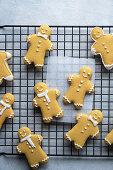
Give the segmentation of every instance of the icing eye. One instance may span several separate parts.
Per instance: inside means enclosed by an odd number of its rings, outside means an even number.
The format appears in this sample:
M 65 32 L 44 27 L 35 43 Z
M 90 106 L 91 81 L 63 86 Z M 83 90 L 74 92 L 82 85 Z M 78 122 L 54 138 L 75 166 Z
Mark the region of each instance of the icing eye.
M 97 115 L 97 113 L 94 114 Z
M 100 31 L 97 32 L 100 33 Z
M 5 97 L 8 99 L 8 96 Z
M 96 35 L 96 33 L 93 34 Z
M 48 29 L 45 30 L 48 31 Z
M 20 132 L 20 136 L 22 133 L 23 132 Z
M 11 101 L 11 97 L 9 100 Z
M 85 70 L 82 72 L 85 73 Z
M 90 74 L 91 73 L 88 73 L 88 77 Z
M 43 85 L 40 86 L 43 87 Z
M 38 86 L 37 89 L 38 91 Z
M 43 31 L 43 26 L 42 29 Z
M 25 130 L 22 131 L 25 132 Z
M 97 117 L 100 119 L 100 116 Z

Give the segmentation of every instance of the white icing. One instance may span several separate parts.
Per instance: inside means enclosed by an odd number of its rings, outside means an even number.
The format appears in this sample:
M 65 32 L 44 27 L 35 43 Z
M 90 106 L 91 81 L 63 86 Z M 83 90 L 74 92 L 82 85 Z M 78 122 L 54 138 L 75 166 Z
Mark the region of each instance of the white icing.
M 79 92 L 79 89 L 77 89 L 77 92 Z
M 46 90 L 46 91 L 40 94 L 37 94 L 37 96 L 38 98 L 45 97 L 48 103 L 50 103 L 51 102 L 47 94 L 48 94 L 48 90 Z
M 40 37 L 44 38 L 45 40 L 49 37 L 46 35 L 42 35 L 39 31 L 37 35 L 39 37 Z
M 37 107 L 37 103 L 35 99 L 33 99 L 35 106 L 36 107 Z
M 110 146 L 111 144 L 108 139 L 105 138 L 105 142 L 106 140 Z
M 21 151 L 17 145 L 17 149 L 18 153 L 21 153 Z
M 85 78 L 87 78 L 87 76 L 83 75 L 81 75 Z
M 59 96 L 58 91 L 56 88 L 56 95 Z
M 44 162 L 50 158 L 48 157 L 46 157 L 46 158 L 41 161 Z
M 7 77 L 3 79 L 10 81 L 12 81 L 14 77 L 12 76 L 14 75 L 9 75 L 11 76 L 7 76 Z
M 81 114 L 75 119 L 77 120 L 81 118 L 82 116 L 82 114 Z
M 69 135 L 66 134 L 66 136 L 69 140 L 71 143 L 71 137 L 70 139 Z
M 68 81 L 71 81 L 73 79 L 73 75 L 71 75 Z
M 83 147 L 78 144 L 74 143 L 74 145 L 80 147 L 78 148 L 82 148 Z
M 50 52 L 53 46 L 53 44 L 51 44 L 50 48 L 48 49 Z
M 31 139 L 29 138 L 31 138 L 31 134 L 26 137 L 20 140 L 20 142 L 23 142 L 27 140 L 28 142 L 32 147 L 33 148 L 35 148 L 35 146 Z
M 30 42 L 31 36 L 29 34 L 27 42 Z
M 43 67 L 43 64 L 36 64 L 35 67 Z
M 92 136 L 94 137 L 100 132 L 98 131 Z
M 56 116 L 57 117 L 59 117 L 63 111 L 59 112 Z
M 65 96 L 62 97 L 69 103 L 71 103 L 67 97 Z
M 75 106 L 81 106 L 82 108 L 83 104 L 78 103 L 74 103 Z
M 98 122 L 93 120 L 92 116 L 91 115 L 88 117 L 88 121 L 89 120 L 94 124 L 92 125 L 97 126 Z
M 0 115 L 1 116 L 6 109 L 11 107 L 11 105 L 4 103 L 3 100 L 0 100 L 0 104 L 5 107 L 1 110 Z
M 36 165 L 31 165 L 32 168 L 34 168 L 40 165 L 38 164 L 34 164 Z
M 82 133 L 84 133 L 83 129 L 81 132 Z
M 89 91 L 90 94 L 94 88 L 94 86 L 92 86 Z
M 43 120 L 52 120 L 54 118 L 51 117 L 47 117 L 49 118 L 43 118 Z
M 6 52 L 7 59 L 10 59 L 12 56 L 9 52 Z
M 24 59 L 28 64 L 32 64 L 31 63 L 25 56 Z
M 41 140 L 39 135 L 38 134 L 38 139 L 40 142 L 41 145 Z
M 48 110 L 50 110 L 50 107 L 48 107 Z
M 13 114 L 12 112 L 8 118 L 12 118 L 14 116 L 14 112 Z

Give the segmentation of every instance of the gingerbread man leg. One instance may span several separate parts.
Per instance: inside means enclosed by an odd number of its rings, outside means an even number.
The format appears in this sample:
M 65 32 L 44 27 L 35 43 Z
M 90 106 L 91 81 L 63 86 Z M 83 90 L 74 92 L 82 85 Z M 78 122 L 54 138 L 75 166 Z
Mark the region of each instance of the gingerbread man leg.
M 32 51 L 31 48 L 32 47 L 30 47 L 27 53 L 24 58 L 24 62 L 26 65 L 30 65 L 33 61 L 33 56 L 31 56 L 32 53 L 30 52 Z
M 41 69 L 43 67 L 44 63 L 44 56 L 40 54 L 36 57 L 35 56 L 34 63 L 34 64 L 37 69 Z
M 78 110 L 82 108 L 83 106 L 83 99 L 79 98 L 81 99 L 78 98 L 78 99 L 74 101 L 74 103 L 75 109 L 79 109 Z

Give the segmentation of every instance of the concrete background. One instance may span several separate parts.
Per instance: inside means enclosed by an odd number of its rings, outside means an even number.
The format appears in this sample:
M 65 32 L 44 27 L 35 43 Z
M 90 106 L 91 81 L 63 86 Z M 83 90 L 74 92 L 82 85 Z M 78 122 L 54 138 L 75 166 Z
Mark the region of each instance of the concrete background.
M 9 0 L 0 0 L 0 25 L 16 24 L 27 25 L 25 24 L 36 25 L 46 24 L 51 25 L 108 25 L 113 25 L 113 0 L 69 0 L 59 0 L 61 1 L 55 0 Z M 89 170 L 102 169 L 112 169 L 113 165 L 113 159 L 102 159 L 104 160 L 98 159 L 94 160 L 88 159 L 80 159 L 72 158 L 68 159 L 58 158 L 51 158 L 51 159 L 48 164 L 44 165 L 41 165 L 40 169 L 42 170 L 45 169 L 50 170 L 54 168 L 54 170 L 61 169 L 70 170 L 74 169 L 79 170 L 85 169 Z M 12 157 L 0 156 L 0 170 L 28 170 L 30 169 L 25 158 L 20 156 L 16 157 Z

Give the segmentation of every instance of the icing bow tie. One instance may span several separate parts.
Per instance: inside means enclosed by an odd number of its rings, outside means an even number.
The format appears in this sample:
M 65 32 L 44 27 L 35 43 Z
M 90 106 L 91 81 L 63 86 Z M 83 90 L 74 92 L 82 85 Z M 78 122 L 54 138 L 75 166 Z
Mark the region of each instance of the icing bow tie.
M 46 90 L 46 91 L 40 94 L 37 94 L 37 97 L 41 98 L 39 97 L 45 97 L 48 103 L 50 103 L 50 100 L 47 94 L 48 94 L 48 90 Z
M 35 146 L 31 139 L 30 140 L 31 135 L 31 134 L 26 137 L 20 140 L 20 142 L 24 142 L 26 139 L 28 142 L 32 147 L 33 148 L 35 148 Z
M 91 115 L 88 117 L 88 121 L 89 120 L 94 124 L 92 125 L 97 126 L 98 122 L 93 120 L 92 116 Z
M 46 35 L 44 35 L 39 32 L 38 31 L 38 36 L 43 38 L 46 39 L 49 37 Z

